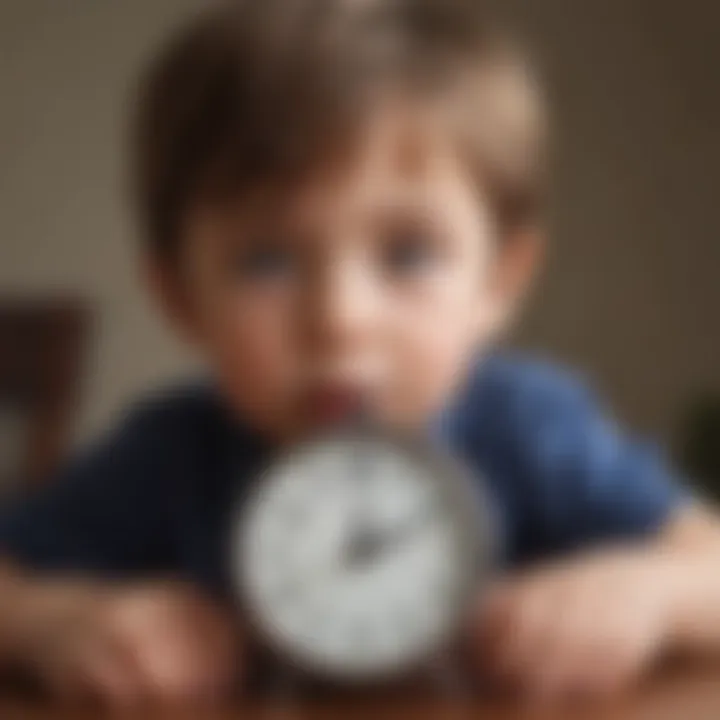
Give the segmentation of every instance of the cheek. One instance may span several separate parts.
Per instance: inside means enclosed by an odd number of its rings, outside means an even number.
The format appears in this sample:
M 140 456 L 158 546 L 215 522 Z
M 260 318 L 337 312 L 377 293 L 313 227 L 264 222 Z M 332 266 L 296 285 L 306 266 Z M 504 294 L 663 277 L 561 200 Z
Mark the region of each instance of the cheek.
M 203 222 L 201 217 L 188 237 L 184 266 L 189 288 L 193 328 L 200 349 L 214 369 L 235 393 L 246 385 L 268 392 L 267 388 L 282 383 L 282 376 L 287 373 L 286 364 L 293 355 L 286 350 L 292 339 L 290 334 L 292 299 L 287 288 L 263 288 L 240 282 L 233 270 L 234 259 L 231 245 L 224 240 L 230 234 L 226 227 L 213 222 L 213 216 Z
M 397 295 L 394 331 L 397 365 L 403 368 L 402 379 L 408 394 L 414 394 L 418 401 L 422 400 L 424 412 L 430 411 L 441 403 L 461 378 L 477 348 L 483 344 L 482 321 L 483 305 L 490 302 L 484 290 L 484 284 L 475 264 L 454 266 Z
M 215 297 L 205 305 L 202 319 L 203 333 L 202 342 L 203 350 L 227 392 L 237 406 L 252 412 L 255 417 L 274 412 L 287 394 L 295 373 L 293 362 L 297 355 L 294 350 L 292 299 L 284 292 L 256 292 L 232 289 L 217 292 Z

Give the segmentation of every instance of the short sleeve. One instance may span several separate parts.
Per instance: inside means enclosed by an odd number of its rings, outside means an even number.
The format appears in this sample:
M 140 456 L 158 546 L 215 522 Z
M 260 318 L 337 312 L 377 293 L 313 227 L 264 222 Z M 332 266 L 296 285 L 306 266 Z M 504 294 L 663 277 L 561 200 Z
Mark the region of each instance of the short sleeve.
M 132 413 L 117 429 L 75 460 L 44 488 L 27 496 L 18 498 L 0 509 L 0 555 L 30 569 L 88 571 L 112 574 L 148 570 L 164 561 L 168 551 L 168 507 L 163 503 L 165 482 L 169 470 L 161 436 L 162 422 L 157 412 L 143 408 Z
M 614 421 L 600 409 L 591 392 L 575 381 L 559 381 L 550 384 L 540 393 L 522 427 L 524 438 L 519 439 L 523 485 L 530 510 L 529 518 L 530 532 L 526 539 L 544 552 L 559 553 L 610 542 L 647 537 L 658 532 L 680 508 L 690 500 L 690 492 L 656 447 L 638 442 L 620 432 Z

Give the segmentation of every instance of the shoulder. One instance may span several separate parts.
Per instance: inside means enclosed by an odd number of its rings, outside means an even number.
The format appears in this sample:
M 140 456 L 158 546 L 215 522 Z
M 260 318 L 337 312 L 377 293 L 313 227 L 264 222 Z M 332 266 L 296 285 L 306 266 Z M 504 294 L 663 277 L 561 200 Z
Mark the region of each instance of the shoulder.
M 136 471 L 140 473 L 152 468 L 161 473 L 186 472 L 216 454 L 221 443 L 225 443 L 230 431 L 230 420 L 212 384 L 202 380 L 189 380 L 154 390 L 144 395 L 127 406 L 104 433 L 79 454 L 78 461 L 82 464 L 96 462 L 124 469 L 126 473 Z
M 117 426 L 128 431 L 141 434 L 149 433 L 157 437 L 169 434 L 193 432 L 216 424 L 226 419 L 224 409 L 214 388 L 209 381 L 197 380 L 189 380 L 160 388 L 147 393 L 127 406 L 121 414 Z
M 459 442 L 470 455 L 494 464 L 501 463 L 504 467 L 512 465 L 515 473 L 533 474 L 539 469 L 584 453 L 589 444 L 609 441 L 614 434 L 614 424 L 597 401 L 591 385 L 577 372 L 538 358 L 504 354 L 490 357 L 478 363 L 472 372 L 465 390 L 453 415 L 453 442 Z
M 549 362 L 541 358 L 507 353 L 494 355 L 478 362 L 473 369 L 461 401 L 463 412 L 471 423 L 476 425 L 490 422 L 494 426 L 504 428 L 519 427 L 526 431 L 529 427 L 540 424 L 552 418 L 566 417 L 585 412 L 594 405 L 593 393 L 587 380 L 571 368 Z

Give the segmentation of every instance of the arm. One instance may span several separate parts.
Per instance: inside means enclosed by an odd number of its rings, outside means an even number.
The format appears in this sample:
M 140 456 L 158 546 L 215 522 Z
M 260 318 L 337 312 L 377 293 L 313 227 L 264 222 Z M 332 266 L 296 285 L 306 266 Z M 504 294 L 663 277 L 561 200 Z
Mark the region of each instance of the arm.
M 668 648 L 669 652 L 703 652 L 720 653 L 720 521 L 710 509 L 698 505 L 686 509 L 667 525 L 654 545 L 654 552 L 668 563 L 668 584 L 672 589 L 672 604 L 669 619 Z
M 22 633 L 18 628 L 24 628 L 27 624 L 25 616 L 25 611 L 27 604 L 25 580 L 15 566 L 7 561 L 1 561 L 0 566 L 0 668 L 5 668 L 16 664 L 20 640 Z
M 31 635 L 38 627 L 37 616 L 69 618 L 73 606 L 80 608 L 87 604 L 76 597 L 81 591 L 76 577 L 123 575 L 151 567 L 160 560 L 164 543 L 161 523 L 147 522 L 153 516 L 164 517 L 155 509 L 157 494 L 151 473 L 158 454 L 149 454 L 148 444 L 157 434 L 155 413 L 136 412 L 100 442 L 77 456 L 46 486 L 18 497 L 0 508 L 0 661 L 16 663 L 29 645 Z
M 98 699 L 111 705 L 126 706 L 148 701 L 182 702 L 214 699 L 227 694 L 240 676 L 237 665 L 240 660 L 237 631 L 230 613 L 189 586 L 178 583 L 110 584 L 79 578 L 30 576 L 7 565 L 0 570 L 0 669 L 29 676 L 52 694 L 64 698 Z
M 146 696 L 165 699 L 189 698 L 228 687 L 234 665 L 235 639 L 232 614 L 188 585 L 153 581 L 137 585 L 137 579 L 152 574 L 161 576 L 175 569 L 175 502 L 183 494 L 188 454 L 177 450 L 194 446 L 168 424 L 177 414 L 145 409 L 129 418 L 120 429 L 70 465 L 53 484 L 9 506 L 0 513 L 0 664 L 29 673 L 52 691 L 63 694 L 92 694 L 113 702 L 126 702 Z
M 90 583 L 68 578 L 49 579 L 31 575 L 5 560 L 0 565 L 0 667 L 27 669 L 36 645 L 41 637 L 60 630 L 62 625 L 80 617 L 91 610 L 90 606 L 95 596 Z
M 536 561 L 534 565 L 500 580 L 491 596 L 481 599 L 475 647 L 492 670 L 533 692 L 613 691 L 638 676 L 668 652 L 720 649 L 720 586 L 716 570 L 720 557 L 720 530 L 710 511 L 696 503 L 659 454 L 628 439 L 598 411 L 591 396 L 576 384 L 560 384 L 523 395 L 532 406 L 523 416 L 533 422 L 518 422 L 514 443 L 525 510 L 522 519 L 524 555 Z

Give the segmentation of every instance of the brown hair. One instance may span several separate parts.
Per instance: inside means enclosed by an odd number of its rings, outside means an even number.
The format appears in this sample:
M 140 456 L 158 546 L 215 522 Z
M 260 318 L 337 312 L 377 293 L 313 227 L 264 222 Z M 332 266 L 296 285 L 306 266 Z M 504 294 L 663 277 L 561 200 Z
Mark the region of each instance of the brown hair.
M 135 127 L 135 189 L 143 231 L 149 248 L 161 254 L 172 254 L 178 243 L 184 213 L 201 192 L 246 191 L 264 182 L 279 183 L 296 178 L 348 139 L 386 91 L 410 100 L 434 103 L 444 111 L 483 190 L 491 193 L 499 219 L 505 224 L 529 221 L 538 207 L 542 145 L 542 106 L 524 55 L 489 24 L 480 0 L 229 0 L 213 4 L 176 35 L 154 61 L 143 81 Z

